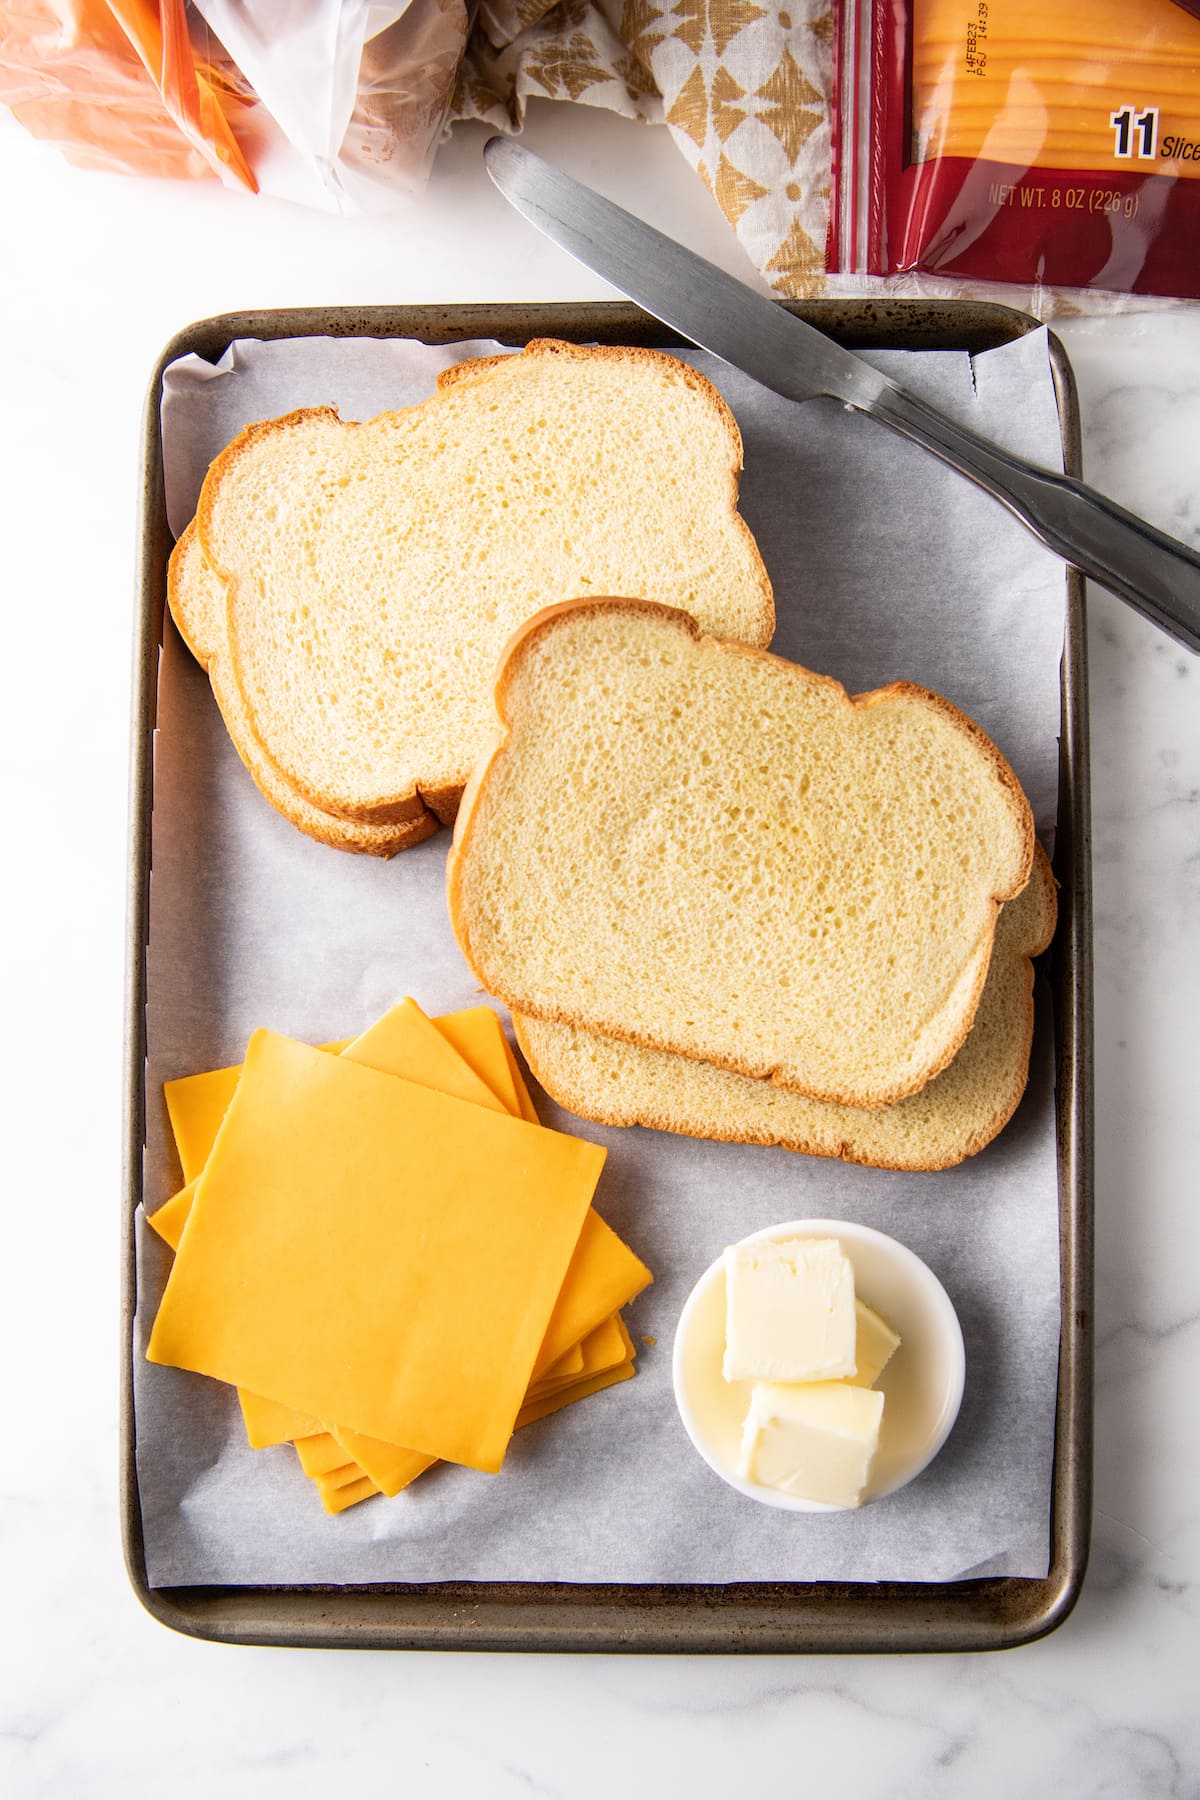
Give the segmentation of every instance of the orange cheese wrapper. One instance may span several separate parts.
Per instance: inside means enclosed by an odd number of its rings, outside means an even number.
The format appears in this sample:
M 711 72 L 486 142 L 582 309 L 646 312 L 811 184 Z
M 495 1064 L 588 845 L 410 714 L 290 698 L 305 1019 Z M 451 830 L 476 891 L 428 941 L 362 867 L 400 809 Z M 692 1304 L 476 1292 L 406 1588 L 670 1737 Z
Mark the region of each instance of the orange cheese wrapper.
M 1169 0 L 907 0 L 874 0 L 874 55 L 862 76 L 868 105 L 835 108 L 834 131 L 844 178 L 835 194 L 830 266 L 881 275 L 918 274 L 1022 284 L 1033 290 L 1103 290 L 1200 298 L 1200 22 L 1195 5 Z

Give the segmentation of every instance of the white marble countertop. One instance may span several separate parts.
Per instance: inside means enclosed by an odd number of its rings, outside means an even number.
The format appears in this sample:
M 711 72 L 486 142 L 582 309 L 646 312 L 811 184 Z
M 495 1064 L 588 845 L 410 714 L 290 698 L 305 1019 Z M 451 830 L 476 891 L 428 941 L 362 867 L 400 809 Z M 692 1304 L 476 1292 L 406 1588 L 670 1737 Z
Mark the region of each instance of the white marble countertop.
M 714 1797 L 761 1780 L 769 1791 L 880 1795 L 1186 1796 L 1200 1792 L 1200 1715 L 1185 1661 L 1200 1622 L 1200 1449 L 1194 1425 L 1200 1259 L 1196 1022 L 1200 1015 L 1200 664 L 1102 592 L 1090 600 L 1096 935 L 1097 1381 L 1095 1529 L 1090 1572 L 1076 1612 L 1052 1637 L 1018 1651 L 978 1657 L 669 1659 L 385 1655 L 229 1649 L 174 1637 L 140 1611 L 122 1571 L 117 1515 L 116 1416 L 119 1165 L 129 679 L 139 420 L 146 381 L 161 344 L 185 321 L 222 310 L 304 304 L 601 298 L 609 291 L 511 216 L 481 174 L 482 131 L 462 130 L 442 152 L 425 202 L 389 220 L 344 222 L 196 188 L 76 173 L 0 117 L 6 430 L 0 448 L 8 897 L 0 1316 L 7 1436 L 0 1477 L 0 1793 L 24 1797 L 315 1795 L 344 1787 L 444 1796 L 606 1795 L 626 1790 Z M 1062 326 L 1079 381 L 1088 477 L 1169 530 L 1200 543 L 1200 305 Z M 731 232 L 665 135 L 602 114 L 534 107 L 528 141 L 731 270 L 750 277 Z

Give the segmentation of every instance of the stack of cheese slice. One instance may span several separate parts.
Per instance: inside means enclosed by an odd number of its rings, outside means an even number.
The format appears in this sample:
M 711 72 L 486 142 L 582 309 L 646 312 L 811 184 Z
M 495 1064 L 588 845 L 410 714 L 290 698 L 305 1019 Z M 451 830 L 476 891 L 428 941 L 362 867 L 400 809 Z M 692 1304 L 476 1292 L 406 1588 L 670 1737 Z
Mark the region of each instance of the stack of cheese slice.
M 496 1015 L 484 1006 L 432 1020 L 406 999 L 356 1040 L 315 1049 L 264 1030 L 252 1037 L 244 1064 L 167 1083 L 165 1093 L 186 1185 L 149 1222 L 177 1252 L 146 1354 L 151 1359 L 234 1384 L 252 1448 L 292 1444 L 328 1511 L 337 1512 L 375 1493 L 396 1494 L 440 1458 L 493 1472 L 500 1467 L 512 1430 L 634 1374 L 634 1351 L 619 1311 L 651 1280 L 650 1272 L 590 1206 L 605 1152 L 540 1125 Z

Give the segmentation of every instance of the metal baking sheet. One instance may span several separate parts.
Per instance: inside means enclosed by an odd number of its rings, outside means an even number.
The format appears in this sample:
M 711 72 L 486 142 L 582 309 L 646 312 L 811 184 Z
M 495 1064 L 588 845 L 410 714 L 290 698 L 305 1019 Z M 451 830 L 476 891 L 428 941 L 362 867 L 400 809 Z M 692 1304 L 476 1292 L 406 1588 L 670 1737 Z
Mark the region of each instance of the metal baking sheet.
M 930 1650 L 1002 1647 L 1051 1630 L 1069 1612 L 1082 1582 L 1090 1520 L 1091 1345 L 1090 928 L 1083 583 L 1068 572 L 1056 872 L 1062 885 L 1060 926 L 1052 961 L 1055 1014 L 1062 1310 L 1049 1573 L 1044 1580 L 994 1579 L 940 1583 L 762 1583 L 713 1586 L 590 1586 L 538 1583 L 377 1584 L 349 1587 L 150 1588 L 146 1579 L 136 1477 L 130 1329 L 135 1299 L 133 1216 L 141 1197 L 144 1127 L 145 1004 L 155 679 L 163 628 L 166 562 L 172 545 L 164 511 L 159 406 L 163 369 L 189 351 L 215 361 L 233 339 L 314 336 L 403 337 L 438 343 L 491 335 L 513 344 L 548 335 L 592 341 L 678 347 L 679 339 L 631 306 L 589 305 L 316 310 L 229 315 L 190 326 L 166 347 L 156 370 L 147 402 L 138 649 L 134 696 L 122 1408 L 125 1546 L 131 1581 L 146 1607 L 163 1622 L 187 1633 L 224 1641 L 323 1646 L 728 1652 Z M 1036 322 L 1003 308 L 955 303 L 894 304 L 825 302 L 793 309 L 851 345 L 980 351 L 1035 330 Z M 1078 421 L 1070 372 L 1060 346 L 1050 343 L 1068 472 L 1079 471 Z

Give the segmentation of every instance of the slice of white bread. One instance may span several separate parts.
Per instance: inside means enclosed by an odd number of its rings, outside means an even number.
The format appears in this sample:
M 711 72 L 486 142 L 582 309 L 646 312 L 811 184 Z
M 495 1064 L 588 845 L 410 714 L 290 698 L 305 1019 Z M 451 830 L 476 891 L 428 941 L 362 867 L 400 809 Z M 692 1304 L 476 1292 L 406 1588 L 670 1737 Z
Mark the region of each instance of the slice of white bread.
M 493 752 L 477 766 L 460 811 L 447 873 L 450 914 L 461 948 L 482 985 L 512 1011 L 691 1056 L 841 1105 L 883 1106 L 916 1091 L 948 1064 L 970 1028 L 988 967 L 999 906 L 1027 884 L 1035 844 L 1030 809 L 1009 766 L 989 739 L 946 700 L 903 682 L 851 700 L 840 684 L 761 651 L 703 636 L 687 615 L 646 601 L 573 602 L 552 608 L 517 632 L 497 675 L 496 706 L 502 726 Z
M 360 424 L 343 423 L 331 408 L 298 412 L 248 428 L 215 460 L 201 489 L 196 522 L 204 557 L 225 592 L 216 631 L 196 642 L 242 749 L 248 730 L 286 783 L 320 811 L 372 824 L 391 824 L 430 813 L 452 819 L 471 767 L 491 733 L 490 678 L 511 631 L 546 604 L 580 593 L 649 594 L 693 612 L 705 629 L 763 646 L 775 624 L 771 587 L 752 536 L 736 509 L 742 443 L 734 418 L 712 385 L 688 366 L 658 352 L 536 341 L 520 354 L 465 362 L 444 373 L 431 400 Z
M 386 858 L 430 836 L 437 828 L 437 821 L 425 811 L 409 821 L 388 825 L 374 825 L 343 819 L 315 807 L 295 789 L 267 758 L 247 721 L 238 686 L 221 680 L 219 671 L 210 671 L 214 693 L 231 738 L 243 762 L 264 797 L 303 833 L 329 846 Z M 206 647 L 220 639 L 225 592 L 204 559 L 193 521 L 183 532 L 172 553 L 168 573 L 168 598 L 173 618 L 193 655 L 207 669 L 210 653 Z
M 888 1106 L 870 1109 L 831 1105 L 686 1057 L 620 1042 L 568 1025 L 513 1015 L 517 1039 L 536 1079 L 559 1104 L 583 1118 L 618 1126 L 637 1124 L 694 1137 L 781 1147 L 797 1152 L 894 1170 L 929 1171 L 952 1167 L 985 1148 L 1009 1121 L 1025 1089 L 1034 1021 L 1032 958 L 1049 947 L 1057 915 L 1055 882 L 1040 844 L 1026 889 L 1002 907 L 988 977 L 969 1034 L 949 1065 L 915 1094 Z

